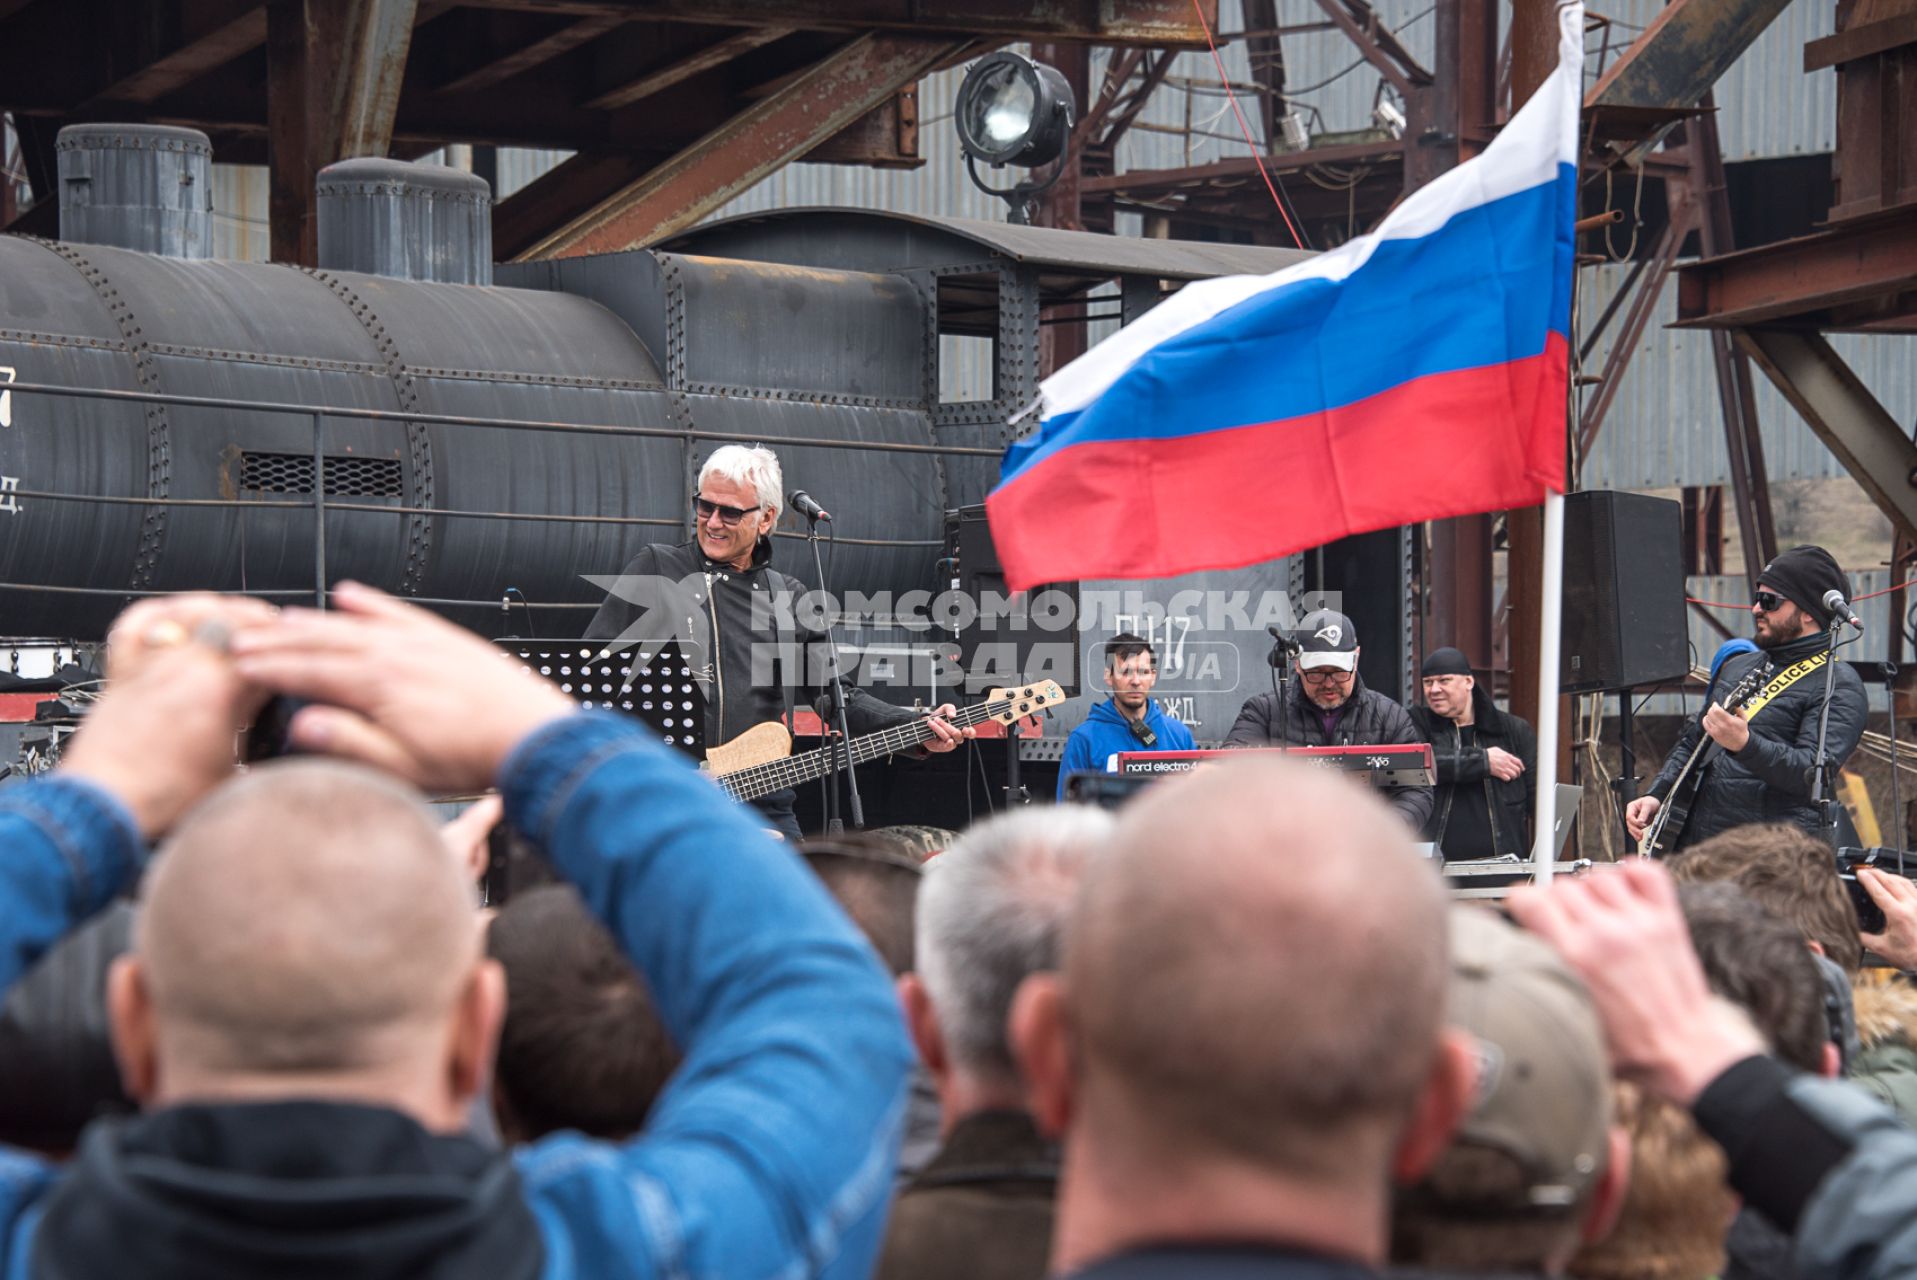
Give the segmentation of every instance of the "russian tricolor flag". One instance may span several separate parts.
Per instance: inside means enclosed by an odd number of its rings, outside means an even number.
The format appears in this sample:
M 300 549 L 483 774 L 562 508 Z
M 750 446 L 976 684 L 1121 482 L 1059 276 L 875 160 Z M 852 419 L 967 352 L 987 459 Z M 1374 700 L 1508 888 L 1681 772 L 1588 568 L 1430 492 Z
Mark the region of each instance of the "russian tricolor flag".
M 1221 278 L 1192 284 L 1043 382 L 1040 427 L 1009 448 L 987 512 L 1011 588 L 1088 578 L 1145 578 L 1258 563 L 1352 534 L 1410 522 L 1535 504 L 1565 487 L 1566 411 L 1583 26 L 1582 5 L 1561 8 L 1560 65 L 1484 152 L 1410 195 L 1373 233 L 1269 276 Z

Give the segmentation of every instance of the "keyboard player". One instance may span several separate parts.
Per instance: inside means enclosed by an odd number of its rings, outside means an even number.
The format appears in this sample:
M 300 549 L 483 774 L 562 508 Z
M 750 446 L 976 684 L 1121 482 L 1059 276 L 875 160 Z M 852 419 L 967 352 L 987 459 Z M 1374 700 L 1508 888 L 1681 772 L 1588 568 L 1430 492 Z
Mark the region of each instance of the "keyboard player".
M 1307 615 L 1296 633 L 1295 676 L 1276 691 L 1257 694 L 1245 703 L 1223 745 L 1230 747 L 1388 745 L 1425 742 L 1408 713 L 1399 703 L 1366 687 L 1356 669 L 1361 648 L 1351 619 L 1336 611 L 1320 610 Z M 1433 788 L 1426 786 L 1385 785 L 1379 790 L 1415 831 L 1423 829 L 1433 810 Z

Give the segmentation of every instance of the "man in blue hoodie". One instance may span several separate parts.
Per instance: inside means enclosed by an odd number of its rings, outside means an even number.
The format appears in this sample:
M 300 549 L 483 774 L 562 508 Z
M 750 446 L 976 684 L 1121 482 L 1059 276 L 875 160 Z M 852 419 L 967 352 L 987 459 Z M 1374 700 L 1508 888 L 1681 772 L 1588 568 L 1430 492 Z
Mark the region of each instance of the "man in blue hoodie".
M 141 1116 L 95 1122 L 65 1168 L 0 1149 L 0 1276 L 105 1276 L 152 1280 L 314 1276 L 522 1280 L 670 1276 L 852 1277 L 870 1274 L 888 1201 L 909 1050 L 885 972 L 811 875 L 715 787 L 626 717 L 585 711 L 453 625 L 365 587 L 341 584 L 334 613 L 275 613 L 260 603 L 188 596 L 137 604 L 114 633 L 109 685 L 52 776 L 0 789 L 0 991 L 144 870 L 148 840 L 169 836 L 148 877 L 132 948 L 107 979 L 114 1049 Z M 507 1154 L 462 1133 L 486 1079 L 506 990 L 497 964 L 483 956 L 472 892 L 414 791 L 364 763 L 421 788 L 462 791 L 497 783 L 513 826 L 537 842 L 642 974 L 683 1060 L 637 1136 L 616 1144 L 562 1132 Z M 233 782 L 233 735 L 273 690 L 313 702 L 290 722 L 295 746 L 352 760 L 270 763 Z
M 1112 756 L 1122 752 L 1191 750 L 1195 741 L 1185 724 L 1166 714 L 1150 695 L 1157 677 L 1154 649 L 1148 641 L 1132 633 L 1120 633 L 1104 645 L 1104 682 L 1113 695 L 1092 709 L 1085 720 L 1068 738 L 1061 760 L 1057 796 L 1063 801 L 1068 777 L 1072 771 L 1109 769 Z

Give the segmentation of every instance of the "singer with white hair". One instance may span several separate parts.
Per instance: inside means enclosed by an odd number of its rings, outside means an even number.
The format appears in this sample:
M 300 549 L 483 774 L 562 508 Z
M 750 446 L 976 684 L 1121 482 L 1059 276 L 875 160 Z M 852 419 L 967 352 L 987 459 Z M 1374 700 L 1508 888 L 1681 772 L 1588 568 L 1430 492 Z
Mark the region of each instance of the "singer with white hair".
M 782 471 L 776 454 L 762 446 L 725 445 L 714 451 L 701 468 L 691 501 L 696 537 L 682 544 L 649 543 L 629 562 L 584 634 L 636 655 L 667 639 L 678 641 L 695 667 L 708 669 L 705 726 L 707 747 L 730 743 L 760 725 L 782 721 L 830 688 L 830 647 L 825 637 L 798 624 L 791 605 L 805 589 L 772 567 L 772 533 L 785 502 Z M 890 705 L 847 683 L 845 719 L 854 736 L 919 720 L 917 713 Z M 789 788 L 754 801 L 772 827 L 795 841 L 801 836 Z M 949 751 L 976 731 L 957 728 L 944 719 L 957 711 L 948 703 L 926 718 L 928 751 Z

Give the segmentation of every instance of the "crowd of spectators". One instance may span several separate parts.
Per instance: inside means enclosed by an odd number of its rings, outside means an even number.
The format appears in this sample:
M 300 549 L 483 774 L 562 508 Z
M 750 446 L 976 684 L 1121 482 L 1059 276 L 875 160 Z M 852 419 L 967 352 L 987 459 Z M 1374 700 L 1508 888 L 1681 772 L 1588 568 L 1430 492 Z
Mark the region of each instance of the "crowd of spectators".
M 952 834 L 927 828 L 782 843 L 630 720 L 585 710 L 448 622 L 349 584 L 327 615 L 191 595 L 135 605 L 110 639 L 109 684 L 53 775 L 0 788 L 0 1264 L 3 1277 L 727 1276 L 1139 1280 L 1163 1277 L 1575 1276 L 1587 1280 L 1872 1279 L 1917 1273 L 1917 998 L 1896 970 L 1917 968 L 1917 884 L 1860 871 L 1887 924 L 1864 935 L 1826 847 L 1788 827 L 1730 829 L 1662 864 L 1639 860 L 1511 893 L 1504 913 L 1451 901 L 1401 819 L 1356 781 L 1280 759 L 1239 758 L 1151 787 L 1116 813 L 1074 806 L 1021 809 Z M 482 911 L 483 831 L 499 819 L 537 852 L 549 881 Z M 238 769 L 234 735 L 274 696 L 296 699 L 294 758 Z M 494 804 L 444 827 L 423 796 L 484 793 Z

